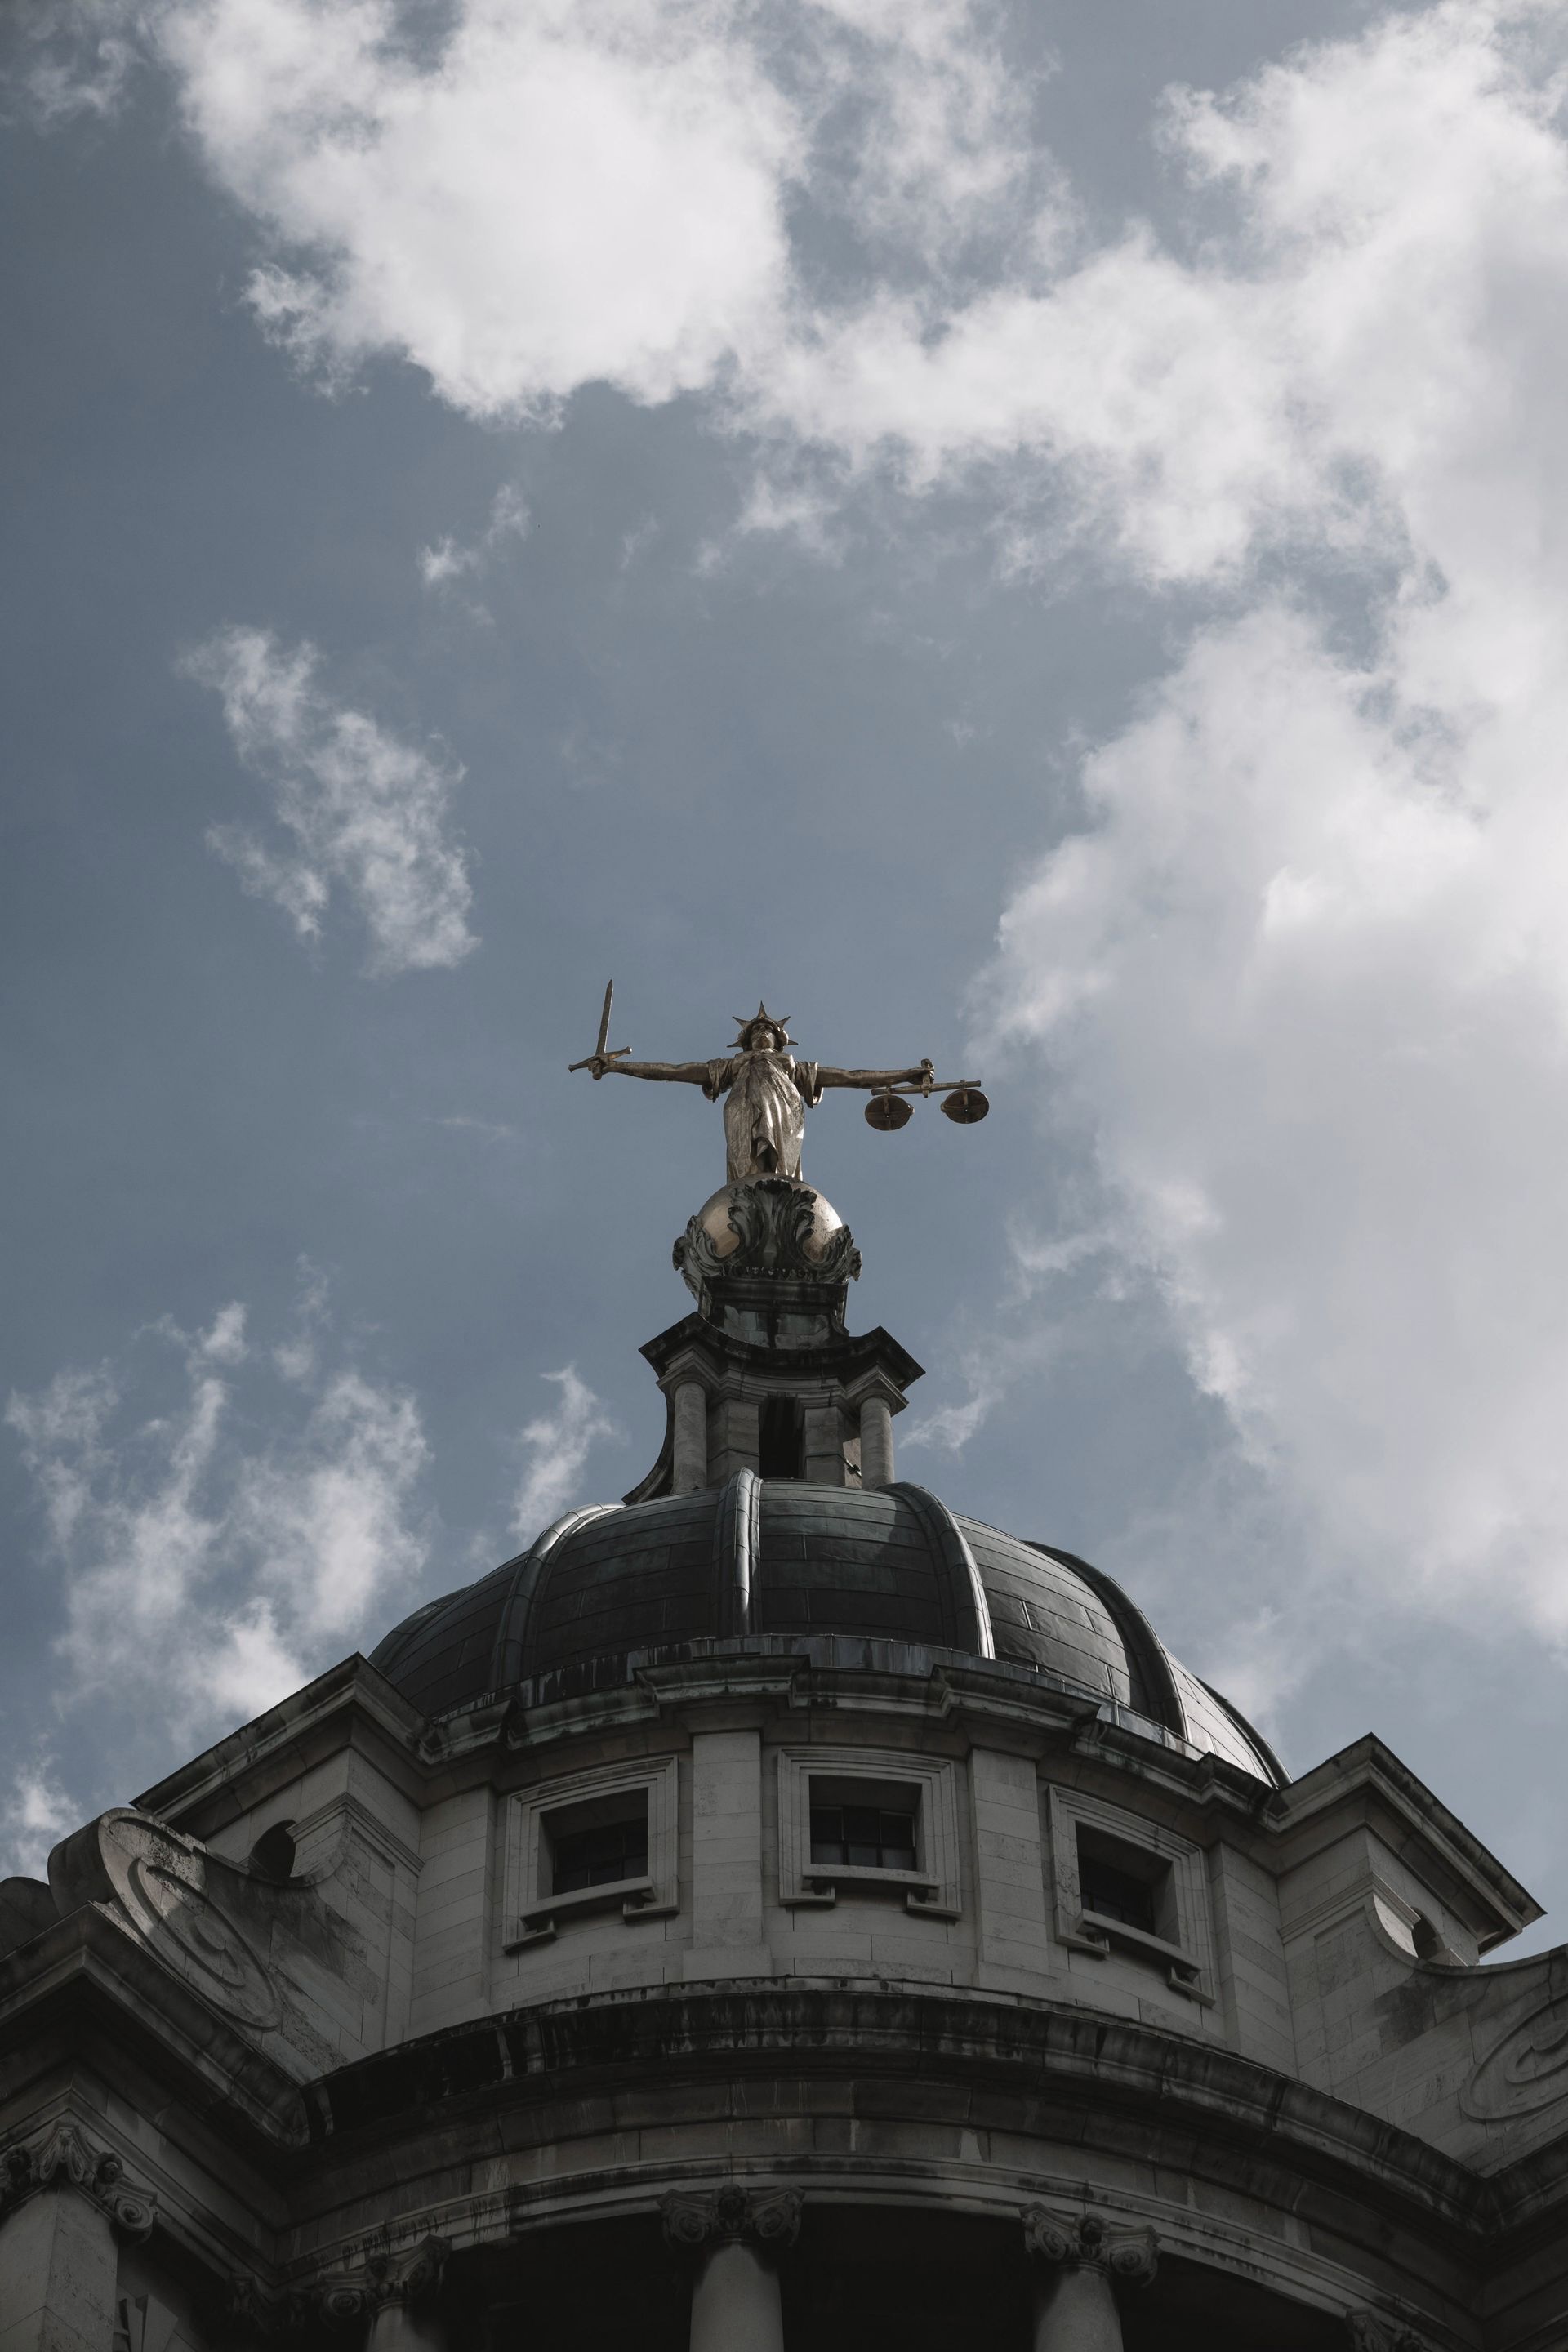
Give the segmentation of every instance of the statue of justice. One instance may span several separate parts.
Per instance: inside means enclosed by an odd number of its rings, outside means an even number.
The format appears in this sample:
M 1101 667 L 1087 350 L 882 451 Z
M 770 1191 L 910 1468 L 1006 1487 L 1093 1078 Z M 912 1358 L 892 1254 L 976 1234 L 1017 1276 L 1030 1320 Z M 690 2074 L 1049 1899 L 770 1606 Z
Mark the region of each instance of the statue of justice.
M 937 1081 L 931 1060 L 899 1069 L 843 1068 L 795 1058 L 784 1019 L 771 1015 L 763 1003 L 750 1018 L 738 1017 L 738 1034 L 729 1055 L 708 1060 L 676 1063 L 635 1061 L 627 1048 L 609 1049 L 607 1044 L 614 982 L 606 989 L 595 1050 L 570 1070 L 587 1068 L 595 1080 L 611 1074 L 700 1087 L 709 1101 L 722 1099 L 729 1182 L 771 1176 L 800 1181 L 805 1114 L 830 1087 L 869 1092 L 866 1118 L 879 1131 L 896 1131 L 910 1118 L 910 1097 L 939 1096 L 943 1113 L 961 1125 L 984 1118 L 990 1103 L 976 1080 Z

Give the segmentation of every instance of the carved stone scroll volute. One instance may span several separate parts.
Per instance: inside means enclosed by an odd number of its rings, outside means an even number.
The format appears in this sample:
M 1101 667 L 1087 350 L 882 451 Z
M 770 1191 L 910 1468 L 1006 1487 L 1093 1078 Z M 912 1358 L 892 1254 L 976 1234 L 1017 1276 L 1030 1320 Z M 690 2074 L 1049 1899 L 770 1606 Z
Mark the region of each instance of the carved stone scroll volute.
M 1146 2285 L 1156 2273 L 1157 2246 L 1153 2231 L 1148 2227 L 1109 2222 L 1088 2211 L 1054 2210 L 1039 2204 L 1022 2213 L 1025 2249 L 1036 2271 L 1034 2352 L 1121 2352 L 1122 2341 L 1117 2291 L 1123 2287 Z
M 104 2211 L 118 2237 L 139 2242 L 151 2235 L 156 2218 L 157 2199 L 152 2189 L 136 2187 L 126 2179 L 123 2159 L 88 2138 L 74 2122 L 61 2121 L 36 2138 L 14 2142 L 0 2154 L 0 2219 L 34 2196 L 50 2189 L 70 2188 Z
M 669 2192 L 659 2202 L 666 2242 L 678 2250 L 697 2252 L 724 2243 L 749 2243 L 768 2252 L 783 2252 L 795 2243 L 799 2231 L 803 2200 L 798 2191 L 781 2189 L 749 2190 L 736 2182 L 727 2182 L 712 2192 Z
M 1098 2269 L 1119 2283 L 1134 2285 L 1149 2284 L 1157 2269 L 1157 2241 L 1153 2230 L 1145 2226 L 1107 2223 L 1090 2213 L 1069 2213 L 1037 2205 L 1027 2209 L 1022 2216 L 1026 2253 L 1047 2264 Z

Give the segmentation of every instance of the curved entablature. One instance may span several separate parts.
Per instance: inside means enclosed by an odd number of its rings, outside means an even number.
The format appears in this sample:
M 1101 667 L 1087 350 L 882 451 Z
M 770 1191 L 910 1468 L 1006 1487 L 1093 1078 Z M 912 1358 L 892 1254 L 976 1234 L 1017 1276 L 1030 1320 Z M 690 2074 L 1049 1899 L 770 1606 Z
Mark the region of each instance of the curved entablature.
M 1145 1617 L 1113 1580 L 1074 1555 L 1023 1540 L 955 1513 L 925 1488 L 901 1482 L 870 1492 L 762 1478 L 744 1467 L 721 1486 L 629 1505 L 594 1507 L 566 1514 L 519 1558 L 406 1620 L 374 1653 L 374 1662 L 426 1714 L 440 1717 L 494 1696 L 550 1682 L 600 1686 L 626 1677 L 641 1663 L 733 1638 L 806 1645 L 849 1640 L 890 1643 L 1020 1667 L 1144 1719 L 1197 1751 L 1215 1754 L 1272 1787 L 1285 1780 L 1278 1763 L 1236 1712 L 1169 1657 Z

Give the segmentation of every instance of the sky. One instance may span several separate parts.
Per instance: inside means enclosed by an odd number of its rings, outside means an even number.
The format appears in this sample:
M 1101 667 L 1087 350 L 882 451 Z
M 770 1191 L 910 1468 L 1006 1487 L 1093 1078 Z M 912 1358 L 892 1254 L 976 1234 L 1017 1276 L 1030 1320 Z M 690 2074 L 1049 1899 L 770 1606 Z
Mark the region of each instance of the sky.
M 53 1842 L 520 1546 L 571 1503 L 619 1496 L 657 1454 L 663 1409 L 638 1347 L 686 1311 L 670 1242 L 723 1175 L 720 1114 L 693 1092 L 571 1077 L 615 978 L 614 1038 L 645 1058 L 708 1058 L 763 996 L 813 1057 L 984 1079 L 990 1119 L 874 1133 L 844 1094 L 810 1115 L 805 1162 L 865 1253 L 851 1322 L 887 1325 L 927 1369 L 897 1427 L 900 1469 L 978 1517 L 1087 1555 L 1130 1587 L 1179 1656 L 1252 1713 L 1296 1773 L 1374 1729 L 1549 1906 L 1518 1953 L 1568 1933 L 1568 21 L 1553 0 L 55 0 L 9 18 L 1 111 L 5 761 L 0 824 L 4 1194 L 0 1863 L 36 1874 Z

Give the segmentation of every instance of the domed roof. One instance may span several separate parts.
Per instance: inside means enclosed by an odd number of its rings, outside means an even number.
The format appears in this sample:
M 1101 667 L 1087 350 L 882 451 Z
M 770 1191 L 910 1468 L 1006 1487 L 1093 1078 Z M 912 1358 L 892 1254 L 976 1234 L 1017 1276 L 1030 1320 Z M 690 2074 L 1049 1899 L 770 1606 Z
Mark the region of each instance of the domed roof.
M 1009 1663 L 1068 1690 L 1110 1703 L 1274 1786 L 1285 1778 L 1267 1747 L 1230 1706 L 1171 1658 L 1139 1610 L 1110 1578 L 1079 1559 L 957 1516 L 924 1488 L 904 1482 L 869 1492 L 761 1478 L 742 1469 L 723 1486 L 567 1514 L 517 1559 L 410 1616 L 376 1647 L 372 1662 L 424 1712 L 438 1717 L 529 1682 L 539 1696 L 623 1681 L 633 1668 L 725 1637 L 771 1637 L 809 1653 L 826 1641 L 901 1644 Z

